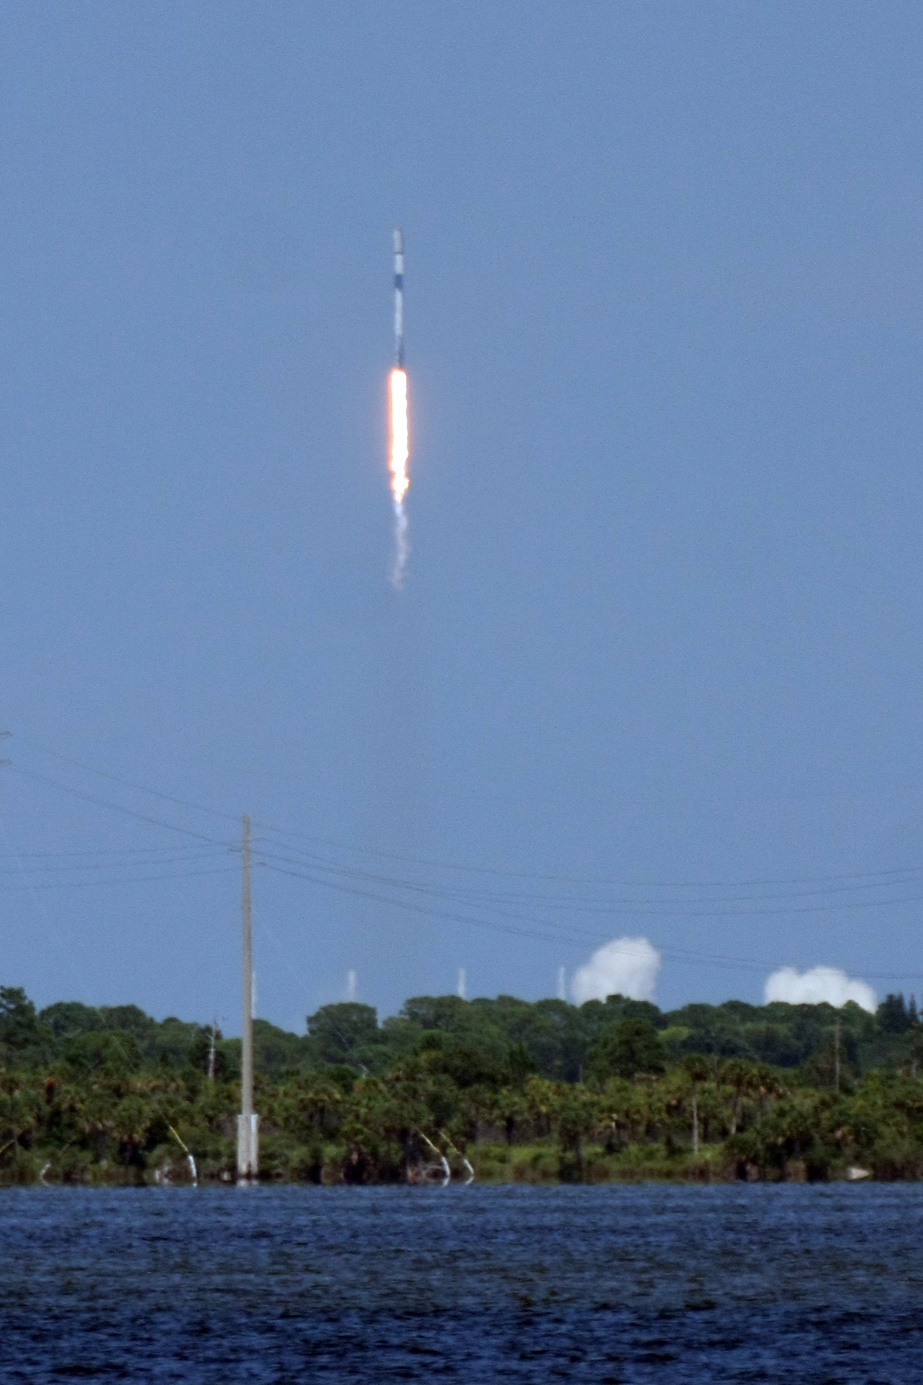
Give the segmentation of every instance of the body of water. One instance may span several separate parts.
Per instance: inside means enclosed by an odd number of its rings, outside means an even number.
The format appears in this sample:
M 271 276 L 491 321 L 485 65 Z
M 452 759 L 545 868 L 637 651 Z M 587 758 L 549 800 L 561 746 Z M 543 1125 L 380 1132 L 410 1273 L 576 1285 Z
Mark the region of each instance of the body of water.
M 13 1189 L 0 1192 L 0 1379 L 5 1381 L 128 1380 L 198 1384 L 409 1381 L 634 1382 L 810 1381 L 814 1385 L 905 1385 L 923 1378 L 923 1188 L 916 1185 L 495 1187 L 317 1189 L 313 1188 L 79 1190 Z

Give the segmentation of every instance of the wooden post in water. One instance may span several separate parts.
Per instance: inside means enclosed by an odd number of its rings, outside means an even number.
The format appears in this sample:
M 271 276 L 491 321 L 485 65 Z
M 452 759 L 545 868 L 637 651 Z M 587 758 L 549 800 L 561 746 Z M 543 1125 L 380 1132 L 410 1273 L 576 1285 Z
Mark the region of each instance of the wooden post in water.
M 241 1083 L 241 1111 L 238 1118 L 237 1161 L 238 1182 L 246 1182 L 258 1178 L 258 1116 L 254 1114 L 253 997 L 250 818 L 243 816 L 242 862 L 243 968 L 243 1017 Z

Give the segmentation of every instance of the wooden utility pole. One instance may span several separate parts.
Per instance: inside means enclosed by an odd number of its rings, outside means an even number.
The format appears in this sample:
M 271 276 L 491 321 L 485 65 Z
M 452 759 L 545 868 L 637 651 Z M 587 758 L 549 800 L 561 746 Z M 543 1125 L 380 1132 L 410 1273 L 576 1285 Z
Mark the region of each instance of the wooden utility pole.
M 840 1089 L 841 1063 L 841 1017 L 837 1015 L 835 1023 L 834 1066 L 834 1088 L 837 1093 Z
M 243 972 L 243 1014 L 241 1088 L 241 1112 L 238 1118 L 237 1165 L 238 1181 L 249 1181 L 258 1177 L 258 1118 L 253 1109 L 254 1091 L 253 1030 L 253 989 L 250 819 L 246 814 L 243 818 L 242 859 Z

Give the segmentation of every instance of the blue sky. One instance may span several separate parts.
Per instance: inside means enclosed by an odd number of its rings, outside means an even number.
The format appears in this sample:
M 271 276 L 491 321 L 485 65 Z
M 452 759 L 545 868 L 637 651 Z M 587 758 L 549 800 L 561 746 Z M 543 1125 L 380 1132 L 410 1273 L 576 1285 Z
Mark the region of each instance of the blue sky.
M 923 852 L 920 501 L 922 16 L 904 4 L 563 3 L 139 4 L 8 3 L 0 19 L 9 80 L 0 93 L 5 210 L 0 226 L 3 505 L 0 509 L 0 705 L 12 766 L 2 773 L 2 977 L 45 1003 L 67 996 L 237 1024 L 238 815 L 255 818 L 259 1012 L 286 1026 L 345 992 L 347 969 L 358 970 L 360 997 L 390 1012 L 409 994 L 450 991 L 464 965 L 470 994 L 547 995 L 606 938 L 646 935 L 663 953 L 658 1000 L 758 998 L 773 966 L 836 965 L 884 990 L 919 990 Z M 410 572 L 404 592 L 391 590 L 385 401 L 391 354 L 390 233 L 399 223 L 407 238 L 407 355 L 413 406 Z

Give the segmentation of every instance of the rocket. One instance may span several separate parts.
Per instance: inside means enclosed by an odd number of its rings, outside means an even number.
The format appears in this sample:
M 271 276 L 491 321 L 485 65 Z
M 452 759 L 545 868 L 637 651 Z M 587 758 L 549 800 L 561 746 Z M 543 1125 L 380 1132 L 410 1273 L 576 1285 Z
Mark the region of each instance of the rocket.
M 402 229 L 396 228 L 393 233 L 394 269 L 394 320 L 395 342 L 395 363 L 398 368 L 403 369 L 404 365 L 404 312 L 403 285 L 404 271 L 404 246 Z
M 398 591 L 402 587 L 409 553 L 408 524 L 404 501 L 410 484 L 408 464 L 410 454 L 409 437 L 408 380 L 404 364 L 404 243 L 402 230 L 398 228 L 393 230 L 395 363 L 389 374 L 390 432 L 389 466 L 395 521 L 395 549 L 391 575 L 392 583 Z

